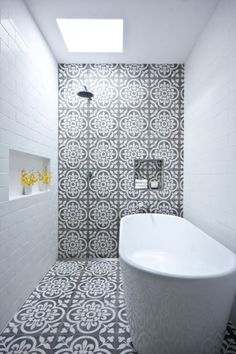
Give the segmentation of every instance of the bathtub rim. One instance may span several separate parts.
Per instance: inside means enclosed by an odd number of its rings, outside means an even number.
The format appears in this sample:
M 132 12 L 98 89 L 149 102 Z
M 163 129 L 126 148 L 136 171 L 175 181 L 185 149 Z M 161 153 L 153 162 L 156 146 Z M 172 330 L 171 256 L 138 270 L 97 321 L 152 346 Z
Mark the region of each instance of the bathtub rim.
M 130 258 L 123 254 L 123 249 L 119 246 L 119 258 L 121 258 L 123 262 L 140 271 L 154 275 L 175 279 L 192 280 L 201 280 L 205 279 L 207 280 L 224 278 L 224 277 L 236 274 L 236 255 L 230 250 L 225 246 L 206 233 L 198 227 L 186 219 L 178 216 L 172 215 L 161 214 L 153 213 L 146 213 L 144 214 L 135 214 L 127 215 L 122 218 L 120 222 L 120 239 L 121 241 L 122 220 L 135 217 L 139 215 L 159 215 L 179 219 L 184 220 L 189 223 L 195 228 L 204 233 L 206 237 L 210 238 L 214 242 L 215 242 L 228 252 L 232 260 L 232 266 L 227 270 L 223 272 L 210 274 L 196 274 L 198 275 L 190 274 L 176 274 L 168 272 L 159 271 L 139 264 L 131 260 Z

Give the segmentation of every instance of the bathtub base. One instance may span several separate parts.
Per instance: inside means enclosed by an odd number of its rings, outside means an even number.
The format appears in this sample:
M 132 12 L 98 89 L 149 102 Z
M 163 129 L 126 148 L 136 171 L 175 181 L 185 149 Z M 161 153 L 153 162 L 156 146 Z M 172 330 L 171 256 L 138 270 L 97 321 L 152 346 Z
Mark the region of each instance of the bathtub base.
M 144 272 L 131 266 L 120 258 L 121 267 L 127 310 L 128 319 L 132 340 L 135 348 L 139 354 L 219 354 L 233 299 L 234 289 L 234 278 L 229 275 L 227 279 L 225 276 L 221 287 L 220 279 L 202 280 L 177 279 L 159 276 Z

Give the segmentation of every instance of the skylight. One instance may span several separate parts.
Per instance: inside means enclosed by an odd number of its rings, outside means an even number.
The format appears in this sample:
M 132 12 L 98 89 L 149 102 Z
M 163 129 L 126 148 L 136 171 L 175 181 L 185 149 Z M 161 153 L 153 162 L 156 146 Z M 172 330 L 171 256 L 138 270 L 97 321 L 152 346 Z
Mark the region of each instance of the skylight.
M 59 18 L 57 22 L 65 43 L 69 52 L 117 52 L 115 53 L 123 52 L 123 19 L 63 19 Z

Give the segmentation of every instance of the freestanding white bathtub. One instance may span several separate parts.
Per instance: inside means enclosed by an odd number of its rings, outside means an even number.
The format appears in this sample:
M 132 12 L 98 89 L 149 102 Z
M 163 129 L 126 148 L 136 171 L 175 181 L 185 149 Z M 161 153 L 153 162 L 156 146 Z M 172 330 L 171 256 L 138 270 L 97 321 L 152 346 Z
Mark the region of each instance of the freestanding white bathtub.
M 219 354 L 224 333 L 230 313 L 236 289 L 236 260 L 235 255 L 223 246 L 186 220 L 179 217 L 155 214 L 136 214 L 122 218 L 120 230 L 120 244 L 119 248 L 122 274 L 129 325 L 134 346 L 139 354 Z

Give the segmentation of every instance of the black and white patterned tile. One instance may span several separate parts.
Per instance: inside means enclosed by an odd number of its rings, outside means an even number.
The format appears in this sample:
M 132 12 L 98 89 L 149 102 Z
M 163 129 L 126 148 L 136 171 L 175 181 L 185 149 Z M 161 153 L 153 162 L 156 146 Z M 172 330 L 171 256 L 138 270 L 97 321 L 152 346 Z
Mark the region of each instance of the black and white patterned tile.
M 182 215 L 183 145 L 183 103 L 184 69 L 182 65 L 110 64 L 60 64 L 59 69 L 59 254 L 60 258 L 77 257 L 117 257 L 118 252 L 120 216 L 136 213 L 139 200 L 143 200 L 152 212 Z M 134 189 L 134 159 L 164 159 L 164 189 L 147 194 Z M 79 98 L 77 93 L 84 85 L 95 94 L 91 102 Z
M 128 325 L 122 284 L 119 265 L 119 261 L 114 259 L 58 261 L 42 280 L 0 336 L 0 354 L 94 354 L 137 354 L 133 348 Z M 222 346 L 221 354 L 236 354 L 236 331 L 229 323 Z

